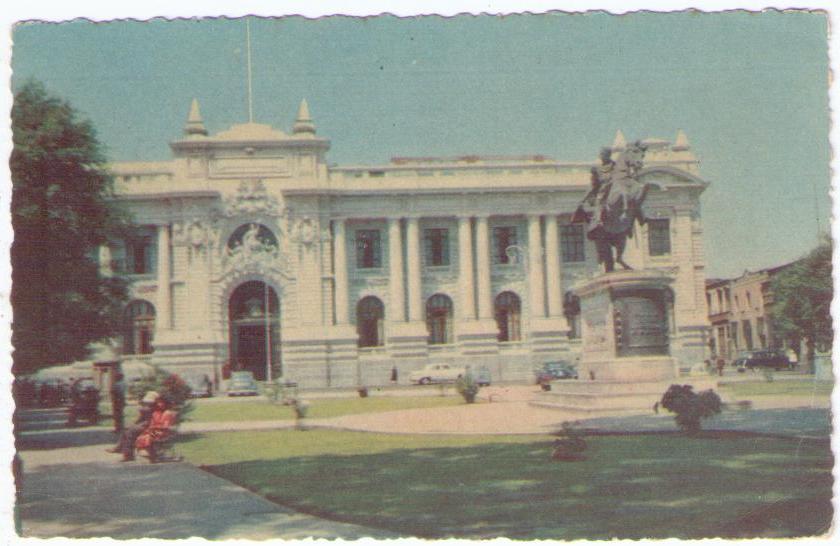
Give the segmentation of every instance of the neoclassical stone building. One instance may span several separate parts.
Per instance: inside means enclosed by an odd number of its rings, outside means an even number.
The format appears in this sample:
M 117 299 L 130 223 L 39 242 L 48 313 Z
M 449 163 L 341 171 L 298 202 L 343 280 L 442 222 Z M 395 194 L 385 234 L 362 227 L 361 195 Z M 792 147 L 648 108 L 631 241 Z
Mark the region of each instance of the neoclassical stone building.
M 171 143 L 172 161 L 113 164 L 117 197 L 132 213 L 139 226 L 136 235 L 102 249 L 102 267 L 131 278 L 132 300 L 126 311 L 122 351 L 176 371 L 190 369 L 217 377 L 225 363 L 253 371 L 258 379 L 281 377 L 311 387 L 387 384 L 395 366 L 401 383 L 413 369 L 438 360 L 488 367 L 495 381 L 531 379 L 533 366 L 552 359 L 574 359 L 579 349 L 579 310 L 569 288 L 599 271 L 594 247 L 569 219 L 589 187 L 592 161 L 562 162 L 540 156 L 514 157 L 396 158 L 386 165 L 333 167 L 326 162 L 330 141 L 317 135 L 306 102 L 302 102 L 290 135 L 260 123 L 245 123 L 209 136 L 194 100 L 182 138 Z M 683 367 L 703 361 L 708 325 L 704 285 L 704 261 L 699 198 L 708 183 L 698 176 L 698 161 L 681 131 L 674 142 L 650 139 L 642 179 L 658 186 L 647 195 L 646 212 L 651 219 L 630 241 L 624 256 L 636 268 L 661 268 L 674 276 L 675 306 L 671 336 L 674 355 Z M 626 142 L 618 131 L 612 150 L 620 153 Z

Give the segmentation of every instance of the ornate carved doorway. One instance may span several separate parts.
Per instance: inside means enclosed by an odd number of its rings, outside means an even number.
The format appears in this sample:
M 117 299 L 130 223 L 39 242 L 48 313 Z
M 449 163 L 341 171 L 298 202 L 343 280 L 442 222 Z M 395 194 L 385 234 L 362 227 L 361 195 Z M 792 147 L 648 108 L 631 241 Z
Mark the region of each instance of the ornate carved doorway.
M 261 381 L 278 377 L 282 372 L 280 345 L 281 341 L 279 302 L 277 295 L 271 287 L 260 281 L 250 281 L 242 284 L 235 289 L 229 300 L 230 350 L 230 362 L 233 371 L 243 370 L 251 371 L 257 380 Z

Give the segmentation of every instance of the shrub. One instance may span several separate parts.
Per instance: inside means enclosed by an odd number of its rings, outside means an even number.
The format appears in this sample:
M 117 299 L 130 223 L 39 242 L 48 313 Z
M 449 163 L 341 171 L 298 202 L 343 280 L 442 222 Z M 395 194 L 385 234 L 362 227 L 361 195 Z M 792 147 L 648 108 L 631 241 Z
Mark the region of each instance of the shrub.
M 193 408 L 191 397 L 192 388 L 179 376 L 156 367 L 153 372 L 132 383 L 129 387 L 130 395 L 140 401 L 148 391 L 155 391 L 167 402 L 170 408 L 177 412 L 177 419 L 179 423 L 185 420 L 186 416 Z
M 479 387 L 472 375 L 469 372 L 457 378 L 455 387 L 458 393 L 461 394 L 467 403 L 474 403 Z
M 696 394 L 691 385 L 671 385 L 661 399 L 660 405 L 667 410 L 675 414 L 675 420 L 680 429 L 688 434 L 696 434 L 701 428 L 701 419 L 710 417 L 721 412 L 721 398 L 711 389 Z
M 551 458 L 552 460 L 567 461 L 579 461 L 587 459 L 584 453 L 588 447 L 583 435 L 580 431 L 573 426 L 576 423 L 562 422 L 562 431 L 556 434 L 560 437 L 554 441 Z

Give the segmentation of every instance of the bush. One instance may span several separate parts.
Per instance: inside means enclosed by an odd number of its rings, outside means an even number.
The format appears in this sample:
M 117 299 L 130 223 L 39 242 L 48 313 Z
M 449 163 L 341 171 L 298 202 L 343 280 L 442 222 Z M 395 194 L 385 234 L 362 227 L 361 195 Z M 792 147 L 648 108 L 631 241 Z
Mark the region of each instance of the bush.
M 479 387 L 472 375 L 469 372 L 464 375 L 459 377 L 456 381 L 455 387 L 458 393 L 461 394 L 467 403 L 474 403 Z
M 661 399 L 660 405 L 667 410 L 675 414 L 675 420 L 680 429 L 687 434 L 696 434 L 701 428 L 701 419 L 707 418 L 720 413 L 722 405 L 720 397 L 711 389 L 696 394 L 691 385 L 671 385 Z
M 179 376 L 155 367 L 154 372 L 144 376 L 139 380 L 132 383 L 129 387 L 129 395 L 140 401 L 148 391 L 155 391 L 166 400 L 170 408 L 177 412 L 177 419 L 179 423 L 185 420 L 186 416 L 193 408 L 191 397 L 192 388 Z
M 553 442 L 551 460 L 568 461 L 579 461 L 587 459 L 584 453 L 587 449 L 588 445 L 584 438 L 583 433 L 574 427 L 574 423 L 562 422 L 562 431 L 558 433 L 559 438 Z

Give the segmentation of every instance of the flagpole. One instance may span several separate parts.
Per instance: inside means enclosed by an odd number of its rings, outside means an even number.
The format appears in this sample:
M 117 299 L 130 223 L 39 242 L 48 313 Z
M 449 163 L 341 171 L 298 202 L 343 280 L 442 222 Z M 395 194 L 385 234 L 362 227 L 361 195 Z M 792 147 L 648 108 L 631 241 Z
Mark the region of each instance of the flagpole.
M 252 89 L 252 71 L 251 48 L 250 18 L 246 17 L 246 28 L 247 50 L 247 73 L 248 105 L 249 123 L 253 123 Z

